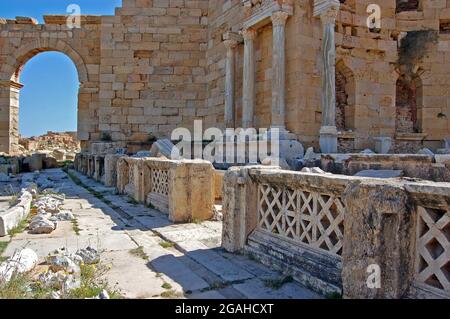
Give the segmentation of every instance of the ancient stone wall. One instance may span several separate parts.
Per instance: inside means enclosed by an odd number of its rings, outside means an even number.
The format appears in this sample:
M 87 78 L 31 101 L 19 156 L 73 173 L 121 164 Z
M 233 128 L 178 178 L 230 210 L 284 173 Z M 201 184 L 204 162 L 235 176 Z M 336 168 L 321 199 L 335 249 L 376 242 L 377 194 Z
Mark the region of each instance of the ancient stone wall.
M 159 136 L 168 136 L 176 126 L 192 126 L 194 118 L 201 118 L 207 115 L 209 111 L 205 108 L 206 88 L 206 77 L 205 70 L 206 62 L 207 22 L 208 0 L 191 1 L 147 0 L 124 0 L 123 7 L 116 10 L 116 15 L 103 18 L 101 45 L 102 53 L 100 64 L 100 74 L 101 86 L 99 102 L 99 131 L 110 132 L 113 141 L 146 141 L 150 133 Z
M 31 19 L 2 20 L 0 26 L 1 89 L 0 94 L 0 150 L 11 152 L 16 144 L 20 85 L 19 81 L 20 69 L 28 59 L 43 51 L 54 50 L 67 54 L 75 63 L 80 78 L 78 135 L 85 149 L 89 141 L 99 141 L 105 134 L 115 142 L 144 143 L 150 134 L 166 138 L 176 126 L 192 127 L 194 119 L 204 119 L 204 127 L 224 127 L 226 50 L 224 34 L 231 31 L 238 37 L 239 31 L 264 8 L 278 3 L 289 11 L 285 31 L 286 55 L 285 105 L 284 119 L 287 129 L 308 146 L 318 144 L 322 118 L 321 94 L 323 73 L 321 60 L 322 24 L 318 17 L 313 17 L 312 1 L 172 0 L 125 0 L 114 16 L 83 17 L 81 29 L 68 30 L 65 16 L 46 16 L 44 25 L 38 25 Z M 407 145 L 397 149 L 415 149 L 406 144 L 419 140 L 421 145 L 438 148 L 443 138 L 448 137 L 450 121 L 450 68 L 450 36 L 445 26 L 450 19 L 450 2 L 445 0 L 420 2 L 417 10 L 396 12 L 396 0 L 387 0 L 381 6 L 381 30 L 369 29 L 367 25 L 367 7 L 372 1 L 343 1 L 336 19 L 336 60 L 338 79 L 339 127 L 345 134 L 343 149 L 352 148 L 359 150 L 374 147 L 374 137 L 392 137 Z M 433 30 L 440 33 L 437 42 L 426 44 L 426 55 L 412 68 L 420 86 L 416 86 L 416 128 L 396 130 L 396 83 L 402 72 L 398 67 L 398 47 L 404 33 L 418 30 Z M 254 127 L 269 127 L 273 122 L 273 24 L 269 16 L 256 25 L 255 52 L 256 65 Z M 242 127 L 244 80 L 244 46 L 241 39 L 235 48 L 234 109 L 234 127 Z M 402 119 L 410 117 L 409 112 L 400 114 Z M 342 86 L 341 75 L 345 75 L 346 85 Z

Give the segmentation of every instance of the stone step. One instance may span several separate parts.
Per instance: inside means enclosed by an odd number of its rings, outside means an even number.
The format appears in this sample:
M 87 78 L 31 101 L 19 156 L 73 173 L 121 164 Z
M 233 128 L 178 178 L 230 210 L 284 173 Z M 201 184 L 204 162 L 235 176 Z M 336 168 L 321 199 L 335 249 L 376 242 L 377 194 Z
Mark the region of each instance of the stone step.
M 342 289 L 341 273 L 342 265 L 340 257 L 333 256 L 330 254 L 311 249 L 303 245 L 295 244 L 261 231 L 254 231 L 249 237 L 246 247 L 244 249 L 245 252 L 264 264 L 272 268 L 292 276 L 301 284 L 323 295 L 334 293 L 340 293 Z

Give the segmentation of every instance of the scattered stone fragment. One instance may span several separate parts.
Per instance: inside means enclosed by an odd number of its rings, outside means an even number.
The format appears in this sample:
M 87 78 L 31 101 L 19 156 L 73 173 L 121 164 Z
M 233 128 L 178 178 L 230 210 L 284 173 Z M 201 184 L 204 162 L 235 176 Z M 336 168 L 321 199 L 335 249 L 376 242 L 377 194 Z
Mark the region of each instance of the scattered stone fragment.
M 80 249 L 74 254 L 80 258 L 81 258 L 82 262 L 87 265 L 98 264 L 100 261 L 100 255 L 98 251 L 91 247 L 87 247 L 86 249 Z
M 61 296 L 59 292 L 53 291 L 52 291 L 50 295 L 50 298 L 53 299 L 61 299 Z
M 107 291 L 106 290 L 102 290 L 102 292 L 98 295 L 98 299 L 110 299 L 110 297 Z
M 51 256 L 46 257 L 47 264 L 48 263 L 50 268 L 53 272 L 64 271 L 68 273 L 79 273 L 80 269 L 78 265 L 68 256 L 64 255 L 55 255 Z
M 81 280 L 72 275 L 68 275 L 66 279 L 63 284 L 61 291 L 64 293 L 67 293 L 74 289 L 79 288 L 81 285 Z
M 54 221 L 72 221 L 74 218 L 74 216 L 72 212 L 67 210 L 63 210 L 65 211 L 60 211 L 60 212 L 50 217 L 49 220 Z
M 18 252 L 15 252 L 12 256 L 0 265 L 0 282 L 5 281 L 3 282 L 8 282 L 15 273 L 25 273 L 31 271 L 38 263 L 38 256 L 32 249 L 26 248 Z
M 223 214 L 221 210 L 219 209 L 218 205 L 214 205 L 213 210 L 214 208 L 214 215 L 213 220 L 218 221 L 223 221 Z

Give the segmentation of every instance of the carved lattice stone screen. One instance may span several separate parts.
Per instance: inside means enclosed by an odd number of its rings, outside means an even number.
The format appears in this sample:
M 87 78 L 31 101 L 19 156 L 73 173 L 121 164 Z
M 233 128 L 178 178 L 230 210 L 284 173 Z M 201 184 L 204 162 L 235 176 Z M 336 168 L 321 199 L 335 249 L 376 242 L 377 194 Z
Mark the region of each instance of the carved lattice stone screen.
M 151 187 L 150 192 L 148 195 L 147 202 L 150 203 L 158 209 L 163 212 L 168 213 L 169 211 L 168 194 L 169 196 L 169 170 L 167 169 L 151 168 L 150 173 L 151 171 Z
M 151 192 L 157 193 L 163 195 L 168 196 L 169 192 L 168 178 L 169 172 L 168 170 L 155 169 L 151 169 L 151 182 L 152 187 Z
M 292 240 L 298 243 L 304 244 L 312 248 L 324 250 L 340 256 L 342 253 L 344 229 L 343 225 L 345 212 L 345 208 L 340 198 L 333 195 L 324 194 L 316 192 L 299 189 L 291 189 L 284 187 L 273 186 L 266 184 L 260 184 L 258 187 L 258 229 L 269 232 L 273 235 Z
M 418 209 L 418 220 L 416 252 L 416 280 L 421 284 L 431 287 L 450 293 L 450 212 L 448 211 L 419 206 Z

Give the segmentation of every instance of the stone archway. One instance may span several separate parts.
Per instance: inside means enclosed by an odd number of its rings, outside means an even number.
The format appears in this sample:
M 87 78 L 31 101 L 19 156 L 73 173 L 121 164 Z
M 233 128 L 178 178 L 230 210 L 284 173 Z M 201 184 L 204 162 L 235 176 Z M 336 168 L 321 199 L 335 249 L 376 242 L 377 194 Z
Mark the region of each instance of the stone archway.
M 20 73 L 26 63 L 39 53 L 53 51 L 64 54 L 72 60 L 77 70 L 80 87 L 78 94 L 78 110 L 88 108 L 90 102 L 82 97 L 84 87 L 89 81 L 87 68 L 81 56 L 69 45 L 65 42 L 59 39 L 36 39 L 16 49 L 13 55 L 9 56 L 6 63 L 2 64 L 0 71 L 2 78 L 0 81 L 0 152 L 14 154 L 18 152 L 19 136 L 19 126 L 18 122 L 20 89 L 24 86 L 20 82 Z M 78 111 L 78 133 L 83 126 L 82 119 Z

